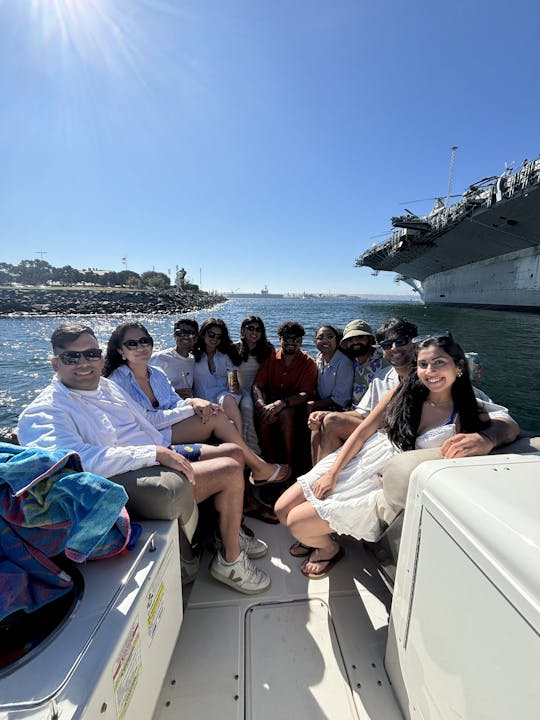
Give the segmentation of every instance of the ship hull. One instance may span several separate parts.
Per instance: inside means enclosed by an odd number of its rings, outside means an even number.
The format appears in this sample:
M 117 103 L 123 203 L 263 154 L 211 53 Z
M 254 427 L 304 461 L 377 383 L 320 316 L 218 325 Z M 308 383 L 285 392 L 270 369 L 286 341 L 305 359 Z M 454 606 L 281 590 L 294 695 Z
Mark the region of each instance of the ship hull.
M 457 305 L 490 307 L 500 309 L 513 309 L 527 311 L 540 312 L 540 245 L 528 249 L 473 263 L 426 277 L 418 289 L 426 304 Z

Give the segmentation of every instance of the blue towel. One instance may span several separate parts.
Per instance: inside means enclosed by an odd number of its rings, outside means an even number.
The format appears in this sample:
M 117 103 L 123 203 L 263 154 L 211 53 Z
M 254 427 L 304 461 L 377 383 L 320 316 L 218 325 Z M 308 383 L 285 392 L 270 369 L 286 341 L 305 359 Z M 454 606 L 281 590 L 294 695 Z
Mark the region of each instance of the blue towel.
M 0 443 L 0 619 L 16 610 L 23 609 L 29 612 L 57 598 L 72 587 L 71 579 L 49 559 L 62 552 L 77 563 L 88 559 L 108 557 L 121 551 L 130 539 L 130 521 L 124 506 L 128 498 L 124 488 L 105 478 L 83 471 L 78 453 L 63 450 L 49 451 Z

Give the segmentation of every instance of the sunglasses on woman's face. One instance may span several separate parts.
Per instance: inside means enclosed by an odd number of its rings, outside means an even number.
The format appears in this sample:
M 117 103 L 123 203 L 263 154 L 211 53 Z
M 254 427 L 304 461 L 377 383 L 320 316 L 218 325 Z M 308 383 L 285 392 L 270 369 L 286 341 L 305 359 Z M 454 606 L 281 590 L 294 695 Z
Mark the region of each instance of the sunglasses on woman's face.
M 448 331 L 438 333 L 419 336 L 414 337 L 411 342 L 416 345 L 416 344 L 420 344 L 425 342 L 429 340 L 433 340 L 437 341 L 442 339 L 451 337 L 451 333 Z
M 221 339 L 222 337 L 221 333 L 216 333 L 213 331 L 210 330 L 206 332 L 206 335 L 211 339 Z
M 262 328 L 258 326 L 248 325 L 245 328 L 245 330 L 252 332 L 262 332 Z
M 133 339 L 128 340 L 122 343 L 123 346 L 128 349 L 134 349 L 139 346 L 143 347 L 152 346 L 153 342 L 151 338 L 147 336 L 143 336 L 137 340 Z

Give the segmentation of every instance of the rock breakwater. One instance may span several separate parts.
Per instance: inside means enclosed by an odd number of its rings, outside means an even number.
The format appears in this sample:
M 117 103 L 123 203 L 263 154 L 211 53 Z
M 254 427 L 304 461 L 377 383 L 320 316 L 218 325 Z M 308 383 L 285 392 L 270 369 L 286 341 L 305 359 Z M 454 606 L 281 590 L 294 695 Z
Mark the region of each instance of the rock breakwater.
M 200 291 L 187 291 L 179 294 L 175 290 L 157 291 L 150 290 L 94 289 L 40 289 L 6 288 L 0 290 L 0 315 L 87 315 L 137 313 L 180 314 L 205 309 L 226 301 L 225 297 Z

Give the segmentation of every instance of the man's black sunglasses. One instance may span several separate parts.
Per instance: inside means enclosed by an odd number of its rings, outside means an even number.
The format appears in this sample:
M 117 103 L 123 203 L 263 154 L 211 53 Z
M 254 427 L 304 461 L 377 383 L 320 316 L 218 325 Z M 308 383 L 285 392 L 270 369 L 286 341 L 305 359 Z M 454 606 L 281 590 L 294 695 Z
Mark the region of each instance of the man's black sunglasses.
M 402 347 L 411 342 L 410 338 L 406 337 L 399 337 L 392 339 L 384 340 L 379 343 L 380 347 L 384 350 L 389 350 L 394 344 L 398 347 Z
M 81 358 L 85 358 L 83 361 L 91 362 L 100 360 L 102 356 L 102 350 L 98 348 L 91 348 L 91 349 L 80 351 L 65 351 L 56 355 L 64 365 L 75 365 L 81 363 Z
M 194 337 L 198 334 L 195 330 L 179 328 L 179 329 L 174 330 L 174 335 L 178 337 Z

